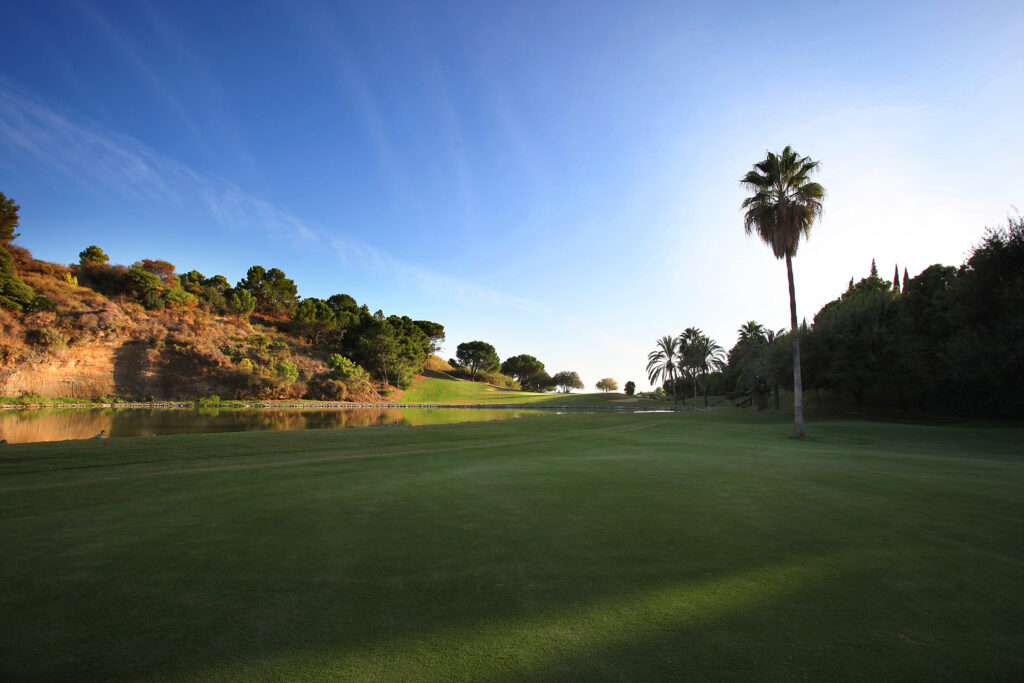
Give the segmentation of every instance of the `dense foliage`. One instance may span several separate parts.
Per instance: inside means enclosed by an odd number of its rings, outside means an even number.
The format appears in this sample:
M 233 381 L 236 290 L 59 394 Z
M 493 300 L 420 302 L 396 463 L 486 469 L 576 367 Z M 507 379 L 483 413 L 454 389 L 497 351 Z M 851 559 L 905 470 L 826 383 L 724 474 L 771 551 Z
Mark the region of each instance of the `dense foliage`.
M 905 273 L 901 283 L 896 268 L 892 282 L 881 278 L 874 263 L 868 276 L 850 284 L 841 296 L 822 307 L 809 326 L 806 322 L 799 329 L 803 360 L 803 388 L 834 391 L 847 395 L 858 409 L 883 408 L 935 411 L 974 416 L 1024 416 L 1024 275 L 1024 218 L 1010 218 L 1006 227 L 988 230 L 960 268 L 935 263 L 911 279 Z M 790 333 L 773 333 L 752 321 L 741 328 L 738 341 L 730 352 L 724 380 L 728 391 L 747 395 L 759 405 L 765 406 L 773 393 L 778 398 L 778 386 L 793 389 Z

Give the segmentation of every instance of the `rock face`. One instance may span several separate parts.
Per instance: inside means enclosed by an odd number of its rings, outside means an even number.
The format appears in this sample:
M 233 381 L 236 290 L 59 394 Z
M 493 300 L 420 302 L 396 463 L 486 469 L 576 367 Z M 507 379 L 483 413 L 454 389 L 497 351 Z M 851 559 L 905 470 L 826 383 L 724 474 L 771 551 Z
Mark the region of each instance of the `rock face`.
M 115 395 L 115 355 L 121 347 L 93 345 L 88 347 L 75 347 L 57 352 L 38 362 L 23 362 L 7 369 L 0 378 L 0 395 L 17 396 L 27 393 L 50 397 L 62 397 L 87 399 Z
M 73 346 L 33 360 L 4 368 L 0 375 L 0 395 L 11 396 L 34 394 L 46 397 L 61 397 L 87 399 L 105 397 L 140 398 L 153 396 L 193 398 L 213 394 L 231 395 L 236 388 L 216 377 L 206 376 L 203 368 L 176 354 L 167 354 L 150 344 L 142 342 L 128 342 L 117 344 L 94 344 L 87 346 Z

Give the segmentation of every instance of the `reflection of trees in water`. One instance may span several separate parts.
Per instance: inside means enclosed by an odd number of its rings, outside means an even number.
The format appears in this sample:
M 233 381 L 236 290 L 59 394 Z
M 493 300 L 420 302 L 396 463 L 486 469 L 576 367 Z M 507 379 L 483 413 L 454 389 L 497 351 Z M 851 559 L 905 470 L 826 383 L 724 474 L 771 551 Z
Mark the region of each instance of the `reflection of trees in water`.
M 110 433 L 113 417 L 108 410 L 95 410 L 67 409 L 65 410 L 43 410 L 5 411 L 0 414 L 0 438 L 12 443 L 65 440 L 70 439 L 87 439 L 104 430 Z
M 113 409 L 55 409 L 13 410 L 0 412 L 0 437 L 10 442 L 50 441 L 88 438 L 104 430 L 112 437 L 160 434 L 273 430 L 328 429 L 375 426 L 391 424 L 414 425 L 440 424 L 513 418 L 544 412 L 533 410 L 489 409 L 443 409 L 352 408 L 311 410 L 291 409 L 241 409 L 203 407 L 195 409 Z

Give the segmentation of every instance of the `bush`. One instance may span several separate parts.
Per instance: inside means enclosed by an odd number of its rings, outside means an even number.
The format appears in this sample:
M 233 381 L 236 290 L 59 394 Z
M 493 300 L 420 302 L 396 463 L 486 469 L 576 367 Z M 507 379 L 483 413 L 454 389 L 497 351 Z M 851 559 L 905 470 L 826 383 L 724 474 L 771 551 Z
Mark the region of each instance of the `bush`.
M 332 354 L 329 358 L 327 363 L 330 368 L 330 374 L 331 378 L 348 382 L 355 381 L 368 381 L 368 375 L 364 369 L 353 361 L 340 354 Z
M 167 291 L 164 297 L 166 306 L 173 308 L 195 308 L 197 305 L 197 300 L 195 296 L 180 287 L 174 287 Z
M 247 375 L 251 375 L 254 373 L 255 369 L 252 361 L 247 358 L 242 358 L 237 365 L 238 371 L 242 373 Z
M 144 294 L 141 299 L 141 302 L 145 309 L 151 311 L 163 311 L 165 307 L 165 301 L 158 291 L 149 291 Z
M 298 378 L 299 374 L 296 364 L 287 360 L 280 360 L 275 367 L 275 374 L 279 380 L 287 384 L 293 384 Z
M 40 295 L 33 297 L 33 298 L 26 307 L 26 311 L 31 312 L 52 312 L 56 310 L 56 305 L 54 301 L 48 297 Z
M 64 348 L 67 344 L 68 338 L 60 332 L 48 327 L 40 328 L 30 329 L 25 332 L 25 341 L 31 345 L 47 348 Z

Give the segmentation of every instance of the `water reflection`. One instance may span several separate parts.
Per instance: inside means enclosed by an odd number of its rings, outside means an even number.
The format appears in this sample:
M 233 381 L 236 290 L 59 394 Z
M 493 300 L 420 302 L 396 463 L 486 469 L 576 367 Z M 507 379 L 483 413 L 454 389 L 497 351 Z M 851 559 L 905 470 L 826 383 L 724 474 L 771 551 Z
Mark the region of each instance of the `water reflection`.
M 0 438 L 10 443 L 48 441 L 89 438 L 104 430 L 109 437 L 142 436 L 162 434 L 272 430 L 325 429 L 387 425 L 421 425 L 506 419 L 545 414 L 545 411 L 520 409 L 382 408 L 298 409 L 245 409 L 204 407 L 195 409 L 45 409 L 0 411 Z

